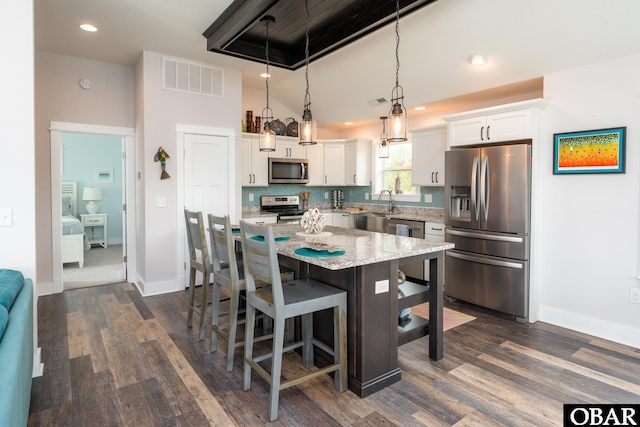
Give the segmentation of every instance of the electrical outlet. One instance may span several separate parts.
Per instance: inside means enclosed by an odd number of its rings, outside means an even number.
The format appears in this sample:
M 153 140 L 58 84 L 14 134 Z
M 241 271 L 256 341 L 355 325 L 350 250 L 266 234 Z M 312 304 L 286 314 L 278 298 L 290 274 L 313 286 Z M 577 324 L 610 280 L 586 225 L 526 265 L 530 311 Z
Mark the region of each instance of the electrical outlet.
M 369 200 L 369 193 L 367 193 L 369 192 L 365 193 L 365 200 Z
M 631 303 L 640 304 L 640 288 L 633 287 L 629 287 L 629 300 Z
M 329 193 L 327 192 L 324 193 L 324 198 L 327 199 L 329 198 Z
M 386 280 L 376 281 L 375 284 L 375 294 L 377 294 L 389 292 L 389 280 L 384 279 Z
M 427 203 L 432 203 L 432 194 L 425 194 L 424 197 L 424 202 Z
M 249 193 L 249 201 L 252 202 L 254 201 L 254 195 L 253 193 Z

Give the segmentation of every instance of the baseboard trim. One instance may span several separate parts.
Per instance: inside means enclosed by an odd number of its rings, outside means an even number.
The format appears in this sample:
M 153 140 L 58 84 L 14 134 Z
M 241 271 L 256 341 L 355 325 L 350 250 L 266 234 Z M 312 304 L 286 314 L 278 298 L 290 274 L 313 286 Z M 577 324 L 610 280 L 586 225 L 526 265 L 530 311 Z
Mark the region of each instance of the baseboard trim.
M 546 306 L 540 306 L 540 321 L 544 322 L 611 341 L 636 348 L 640 349 L 640 329 L 607 321 Z

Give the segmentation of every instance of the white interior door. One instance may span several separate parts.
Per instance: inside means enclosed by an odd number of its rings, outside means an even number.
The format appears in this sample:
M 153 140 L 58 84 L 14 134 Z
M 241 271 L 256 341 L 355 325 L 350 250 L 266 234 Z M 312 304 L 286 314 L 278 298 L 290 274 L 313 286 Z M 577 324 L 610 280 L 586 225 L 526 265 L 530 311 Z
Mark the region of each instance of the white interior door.
M 184 134 L 184 203 L 185 209 L 202 212 L 205 228 L 207 228 L 207 215 L 211 213 L 220 216 L 229 215 L 229 173 L 228 138 L 223 136 L 190 134 Z M 186 264 L 189 259 L 188 247 L 185 240 L 184 260 Z M 188 281 L 188 274 L 184 274 L 187 281 Z M 200 283 L 200 276 L 195 283 Z

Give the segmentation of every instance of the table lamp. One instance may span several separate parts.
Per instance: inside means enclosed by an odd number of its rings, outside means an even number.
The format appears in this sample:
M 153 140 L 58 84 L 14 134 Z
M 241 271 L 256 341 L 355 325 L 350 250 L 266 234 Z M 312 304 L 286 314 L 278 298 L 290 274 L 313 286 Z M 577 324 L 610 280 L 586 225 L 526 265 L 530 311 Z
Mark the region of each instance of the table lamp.
M 89 187 L 83 189 L 83 200 L 90 202 L 86 204 L 86 209 L 89 214 L 97 214 L 99 210 L 100 206 L 96 201 L 98 201 L 102 199 L 101 191 L 100 188 Z

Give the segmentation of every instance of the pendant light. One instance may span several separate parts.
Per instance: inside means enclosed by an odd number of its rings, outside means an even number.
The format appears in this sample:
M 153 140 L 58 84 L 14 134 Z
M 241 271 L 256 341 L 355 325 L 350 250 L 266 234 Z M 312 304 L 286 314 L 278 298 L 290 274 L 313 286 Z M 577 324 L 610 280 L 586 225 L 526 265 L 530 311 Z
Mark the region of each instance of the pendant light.
M 304 109 L 301 121 L 299 125 L 299 145 L 312 145 L 317 144 L 317 123 L 313 120 L 310 108 L 309 79 L 308 75 L 309 69 L 309 15 L 308 0 L 305 0 L 306 18 L 306 42 L 305 46 L 306 68 L 305 72 L 306 86 L 306 92 L 304 102 Z
M 386 123 L 387 117 L 383 116 L 379 118 L 382 120 L 383 124 L 383 130 L 380 139 L 379 158 L 388 158 L 389 156 L 389 147 L 388 136 L 386 130 Z
M 260 129 L 259 144 L 259 150 L 269 152 L 275 151 L 276 147 L 276 134 L 271 128 L 271 123 L 273 120 L 273 113 L 269 106 L 269 34 L 268 30 L 269 24 L 275 22 L 275 18 L 267 15 L 261 18 L 261 22 L 264 22 L 266 27 L 266 45 L 265 49 L 266 65 L 266 108 L 263 109 L 261 117 L 261 121 L 263 125 L 262 129 Z
M 403 103 L 404 96 L 402 87 L 399 84 L 399 45 L 400 41 L 399 28 L 399 21 L 400 17 L 399 8 L 399 0 L 396 0 L 396 25 L 395 29 L 396 33 L 396 84 L 392 91 L 392 107 L 388 116 L 389 124 L 389 131 L 388 142 L 402 142 L 407 140 L 407 111 Z

